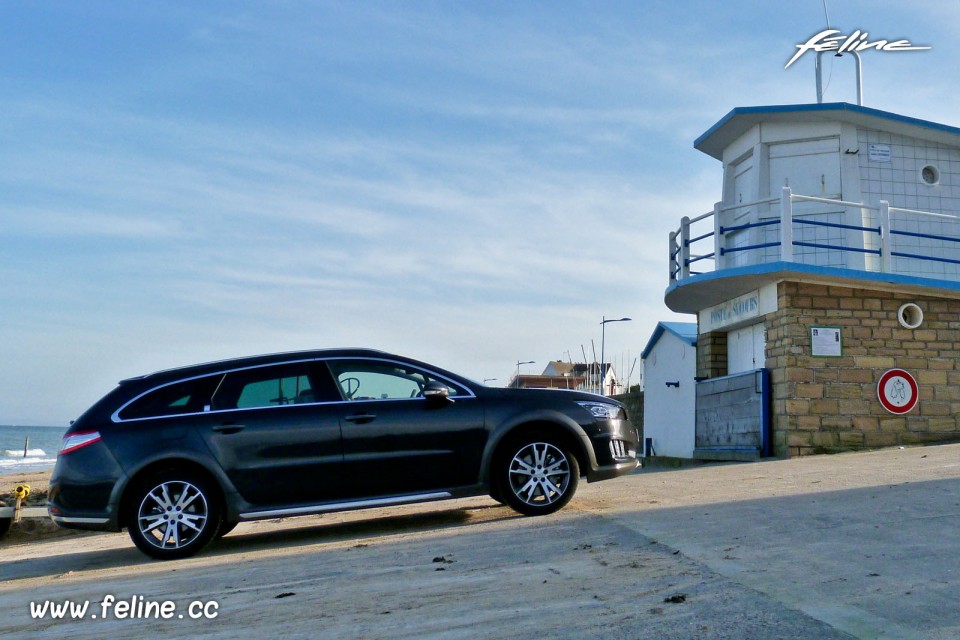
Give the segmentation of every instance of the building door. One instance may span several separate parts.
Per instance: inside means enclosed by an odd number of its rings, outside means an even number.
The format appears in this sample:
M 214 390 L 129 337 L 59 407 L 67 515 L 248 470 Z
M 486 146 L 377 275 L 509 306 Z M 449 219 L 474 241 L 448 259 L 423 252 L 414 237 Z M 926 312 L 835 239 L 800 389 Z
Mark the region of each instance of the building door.
M 772 197 L 780 196 L 783 186 L 789 186 L 793 194 L 838 200 L 842 199 L 840 167 L 839 137 L 772 144 L 769 149 L 769 190 Z M 844 237 L 851 232 L 834 227 L 795 224 L 793 228 L 794 240 L 806 243 L 835 246 L 844 246 L 852 243 L 855 239 Z M 836 224 L 845 222 L 843 210 L 819 203 L 794 201 L 793 216 L 815 222 Z M 846 266 L 847 255 L 840 251 L 797 245 L 794 249 L 794 259 L 800 262 L 825 266 Z
M 728 375 L 750 371 L 765 367 L 765 328 L 763 322 L 728 332 Z
M 835 199 L 841 199 L 841 189 L 839 151 L 839 138 L 833 138 L 771 144 L 769 148 L 769 192 L 771 197 L 779 197 L 782 187 L 787 186 L 796 194 Z

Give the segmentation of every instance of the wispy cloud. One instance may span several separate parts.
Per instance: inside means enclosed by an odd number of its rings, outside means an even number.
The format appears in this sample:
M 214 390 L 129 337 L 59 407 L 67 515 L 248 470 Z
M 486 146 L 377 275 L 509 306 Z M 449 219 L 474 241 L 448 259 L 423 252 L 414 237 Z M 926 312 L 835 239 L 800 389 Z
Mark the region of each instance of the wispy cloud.
M 153 369 L 245 353 L 349 344 L 395 349 L 482 377 L 509 378 L 513 361 L 577 356 L 598 335 L 601 315 L 633 316 L 611 334 L 612 349 L 639 352 L 658 320 L 673 317 L 661 303 L 666 281 L 666 237 L 682 216 L 703 213 L 720 197 L 720 164 L 692 150 L 692 141 L 734 106 L 813 101 L 813 67 L 782 68 L 794 45 L 821 25 L 820 4 L 638 3 L 326 3 L 249 6 L 214 2 L 127 10 L 104 2 L 44 13 L 28 5 L 7 7 L 0 46 L 0 166 L 0 263 L 6 330 L 0 357 L 19 364 L 0 374 L 0 419 L 67 420 L 118 378 Z M 836 9 L 836 21 L 933 42 L 936 50 L 923 60 L 875 56 L 864 64 L 868 104 L 952 124 L 957 51 L 948 29 L 951 6 L 930 4 L 927 10 L 857 1 Z M 52 405 L 42 388 L 66 389 Z

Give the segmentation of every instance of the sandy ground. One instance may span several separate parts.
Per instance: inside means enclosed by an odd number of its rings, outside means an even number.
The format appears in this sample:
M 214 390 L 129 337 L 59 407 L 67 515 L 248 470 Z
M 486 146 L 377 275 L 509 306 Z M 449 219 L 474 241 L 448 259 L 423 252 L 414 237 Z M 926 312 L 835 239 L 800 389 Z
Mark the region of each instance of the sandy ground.
M 31 493 L 25 502 L 25 506 L 45 506 L 49 481 L 52 470 L 42 471 L 23 472 L 0 475 L 0 501 L 11 507 L 15 504 L 14 491 L 17 485 L 26 484 L 30 485 Z M 50 520 L 46 518 L 25 518 L 18 524 L 12 527 L 9 532 L 0 538 L 0 546 L 48 538 L 87 535 L 82 532 L 63 529 L 59 528 Z
M 45 504 L 49 480 L 52 470 L 45 471 L 21 472 L 0 475 L 0 500 L 12 505 L 13 499 L 13 492 L 16 486 L 25 483 L 31 486 L 31 494 L 26 503 L 33 505 L 40 505 Z
M 243 638 L 552 638 L 783 639 L 893 638 L 913 640 L 956 640 L 960 635 L 960 556 L 960 445 L 641 472 L 607 482 L 583 485 L 567 509 L 546 518 L 525 518 L 484 498 L 243 524 L 195 558 L 171 562 L 153 562 L 138 552 L 124 533 L 60 539 L 40 537 L 0 543 L 0 635 L 4 638 L 202 637 Z M 122 618 L 100 615 L 107 597 L 174 602 L 181 613 L 192 603 L 216 603 L 216 618 Z M 31 615 L 31 605 L 46 602 L 89 603 L 97 618 L 57 619 Z

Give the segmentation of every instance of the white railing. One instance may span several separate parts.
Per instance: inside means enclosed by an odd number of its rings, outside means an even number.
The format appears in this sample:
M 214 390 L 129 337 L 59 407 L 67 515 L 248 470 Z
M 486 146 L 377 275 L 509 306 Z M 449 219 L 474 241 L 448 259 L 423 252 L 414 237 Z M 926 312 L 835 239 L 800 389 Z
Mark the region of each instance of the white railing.
M 692 218 L 684 216 L 679 229 L 669 235 L 669 277 L 671 284 L 713 270 L 773 261 L 821 264 L 825 256 L 832 255 L 845 267 L 863 270 L 928 276 L 943 279 L 960 281 L 960 217 L 946 214 L 892 207 L 885 200 L 876 205 L 795 194 L 785 186 L 779 197 L 723 207 L 718 202 L 711 211 Z M 812 203 L 824 205 L 834 214 L 851 209 L 859 210 L 858 225 L 814 219 L 825 211 L 796 213 L 794 203 Z M 723 225 L 743 209 L 767 209 L 765 216 L 749 215 L 742 224 Z M 841 240 L 818 237 L 816 229 L 828 229 L 825 233 L 844 234 Z M 933 233 L 935 221 L 950 225 L 949 234 Z M 744 255 L 734 266 L 730 264 L 731 256 Z M 747 240 L 739 243 L 730 240 L 739 236 Z M 772 207 L 779 202 L 779 216 Z

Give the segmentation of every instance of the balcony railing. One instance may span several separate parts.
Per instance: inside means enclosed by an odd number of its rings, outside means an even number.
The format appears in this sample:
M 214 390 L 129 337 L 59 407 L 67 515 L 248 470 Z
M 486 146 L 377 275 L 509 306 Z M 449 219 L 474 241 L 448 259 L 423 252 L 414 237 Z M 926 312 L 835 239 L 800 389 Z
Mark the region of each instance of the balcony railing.
M 669 276 L 671 284 L 712 271 L 777 261 L 819 265 L 960 281 L 960 216 L 894 207 L 882 200 L 876 205 L 795 194 L 785 186 L 779 197 L 725 207 L 717 203 L 714 210 L 693 218 L 684 217 L 678 230 L 669 234 Z

